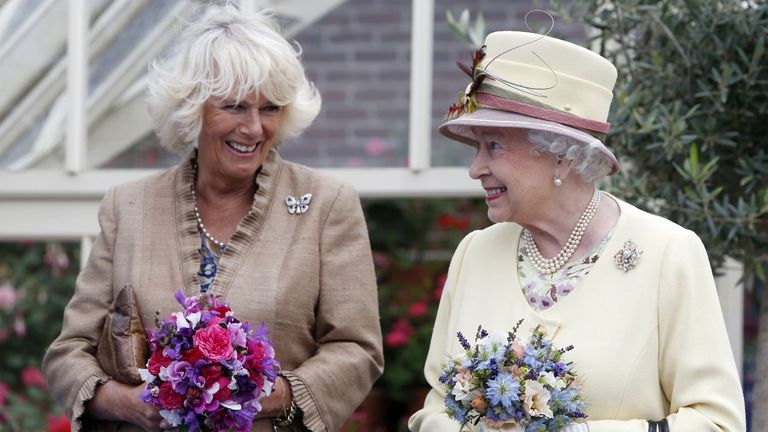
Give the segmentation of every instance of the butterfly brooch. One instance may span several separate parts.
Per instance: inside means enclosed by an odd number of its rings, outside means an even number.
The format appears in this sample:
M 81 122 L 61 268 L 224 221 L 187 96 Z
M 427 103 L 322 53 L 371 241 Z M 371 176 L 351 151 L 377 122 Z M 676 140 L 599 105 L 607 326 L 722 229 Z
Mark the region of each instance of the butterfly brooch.
M 294 197 L 290 195 L 287 196 L 285 200 L 286 204 L 288 207 L 288 212 L 293 215 L 300 215 L 305 213 L 308 211 L 312 195 L 313 194 L 309 193 L 304 195 L 298 200 Z

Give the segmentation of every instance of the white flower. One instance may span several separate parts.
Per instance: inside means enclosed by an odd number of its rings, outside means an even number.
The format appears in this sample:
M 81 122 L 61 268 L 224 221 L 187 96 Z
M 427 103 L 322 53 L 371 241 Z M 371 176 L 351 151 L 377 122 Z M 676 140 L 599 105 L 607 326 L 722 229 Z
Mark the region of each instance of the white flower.
M 180 312 L 176 312 L 172 314 L 172 316 L 175 320 L 177 329 L 188 328 L 190 327 L 189 323 L 182 313 Z
M 148 369 L 141 368 L 137 368 L 138 372 L 143 382 L 148 383 L 154 381 L 156 377 L 149 372 Z
M 452 394 L 457 401 L 470 401 L 474 398 L 474 394 L 471 391 L 471 383 L 465 383 L 457 382 L 453 389 Z
M 193 328 L 197 325 L 200 320 L 201 316 L 201 312 L 195 312 L 190 314 L 186 317 L 186 318 L 189 323 L 190 323 L 192 328 Z
M 239 410 L 242 408 L 240 404 L 232 400 L 228 400 L 226 401 L 220 402 L 220 405 L 231 410 Z
M 556 391 L 559 391 L 565 388 L 565 383 L 562 379 L 555 377 L 553 372 L 550 371 L 540 376 L 540 378 L 543 382 L 551 387 Z
M 182 418 L 180 414 L 175 410 L 160 410 L 159 413 L 170 425 L 175 427 L 182 424 Z
M 550 392 L 546 389 L 538 381 L 526 380 L 525 383 L 525 393 L 523 403 L 525 412 L 530 416 L 544 416 L 549 418 L 553 418 L 553 413 L 548 404 L 550 397 Z

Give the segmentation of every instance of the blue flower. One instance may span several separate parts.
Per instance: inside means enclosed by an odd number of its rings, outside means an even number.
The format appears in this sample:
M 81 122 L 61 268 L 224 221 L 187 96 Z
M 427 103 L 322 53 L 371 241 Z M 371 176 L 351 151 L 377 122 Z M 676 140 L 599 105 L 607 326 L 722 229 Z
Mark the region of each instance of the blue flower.
M 555 376 L 560 377 L 564 375 L 565 373 L 569 371 L 569 366 L 566 364 L 562 362 L 557 362 L 554 366 L 554 371 L 553 371 Z
M 547 425 L 546 419 L 536 419 L 529 423 L 525 428 L 525 432 L 546 432 L 551 430 Z
M 488 385 L 487 395 L 493 405 L 501 404 L 505 408 L 509 408 L 513 402 L 519 401 L 519 397 L 518 394 L 520 385 L 511 374 L 505 373 L 499 373 L 495 379 L 489 381 L 487 385 Z
M 579 399 L 579 393 L 576 389 L 570 388 L 559 391 L 552 391 L 550 397 L 550 406 L 554 407 L 556 411 L 566 413 L 568 414 L 581 412 L 586 407 L 583 401 Z
M 444 400 L 444 404 L 446 408 L 448 415 L 461 423 L 465 421 L 464 417 L 468 411 L 468 408 L 463 407 L 460 403 L 452 398 L 449 394 Z
M 507 352 L 506 349 L 506 341 L 500 337 L 493 337 L 485 341 L 477 346 L 478 352 L 477 358 L 479 361 L 477 368 L 479 370 L 493 369 L 493 363 L 498 364 L 503 362 Z

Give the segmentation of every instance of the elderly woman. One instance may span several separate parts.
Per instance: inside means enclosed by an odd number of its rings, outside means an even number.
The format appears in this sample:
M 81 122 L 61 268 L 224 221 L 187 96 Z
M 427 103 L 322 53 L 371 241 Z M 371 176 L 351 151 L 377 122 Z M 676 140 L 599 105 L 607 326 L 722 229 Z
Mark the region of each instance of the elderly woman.
M 62 334 L 50 345 L 43 364 L 52 393 L 71 417 L 74 430 L 88 430 L 109 422 L 120 430 L 159 430 L 162 420 L 157 409 L 138 399 L 144 387 L 135 379 L 122 380 L 119 376 L 136 377 L 136 367 L 143 367 L 147 357 L 134 359 L 136 350 L 113 349 L 102 362 L 103 328 L 120 326 L 120 312 L 133 309 L 131 328 L 152 327 L 156 310 L 162 318 L 180 309 L 173 295 L 179 289 L 187 295 L 209 292 L 227 301 L 239 320 L 266 324 L 282 369 L 271 395 L 262 400 L 263 409 L 254 423 L 254 431 L 287 430 L 336 431 L 362 400 L 383 369 L 375 278 L 365 222 L 357 195 L 351 187 L 308 168 L 282 160 L 275 148 L 307 127 L 320 109 L 320 96 L 305 76 L 297 48 L 281 36 L 274 17 L 267 12 L 247 13 L 230 6 L 210 6 L 186 28 L 173 55 L 152 67 L 147 98 L 162 146 L 186 155 L 179 165 L 145 179 L 110 189 L 99 210 L 100 232 L 65 313 Z M 128 370 L 113 376 L 103 364 L 129 364 Z
M 452 260 L 434 329 L 424 374 L 432 387 L 423 408 L 409 419 L 412 432 L 458 432 L 460 424 L 448 417 L 443 402 L 446 392 L 439 380 L 445 358 L 463 351 L 455 334 L 473 335 L 478 326 L 500 332 L 511 331 L 518 320 L 524 319 L 518 334 L 525 335 L 535 326 L 542 326 L 557 347 L 576 346 L 565 357 L 581 376 L 587 417 L 568 427 L 572 431 L 609 432 L 684 431 L 745 431 L 744 401 L 705 249 L 696 234 L 662 218 L 647 213 L 595 187 L 603 178 L 618 171 L 618 161 L 603 143 L 616 72 L 612 64 L 592 51 L 555 38 L 521 32 L 497 32 L 487 36 L 485 57 L 479 50 L 472 72 L 473 81 L 440 129 L 444 135 L 475 147 L 477 153 L 468 173 L 484 187 L 492 227 L 469 234 L 459 245 Z M 517 430 L 512 424 L 501 430 Z

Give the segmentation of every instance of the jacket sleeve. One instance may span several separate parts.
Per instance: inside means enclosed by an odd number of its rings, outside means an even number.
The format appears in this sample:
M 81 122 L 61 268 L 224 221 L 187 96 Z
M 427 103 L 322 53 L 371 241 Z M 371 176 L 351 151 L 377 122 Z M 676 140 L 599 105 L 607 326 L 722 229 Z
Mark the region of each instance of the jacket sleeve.
M 65 309 L 61 334 L 51 344 L 44 357 L 42 367 L 54 399 L 64 408 L 67 415 L 71 420 L 73 431 L 81 430 L 85 403 L 93 397 L 97 386 L 111 379 L 101 368 L 96 359 L 96 349 L 113 296 L 112 283 L 112 258 L 116 229 L 116 220 L 114 210 L 114 189 L 108 192 L 101 204 L 98 217 L 101 230 L 94 243 L 86 265 L 77 278 L 74 294 Z
M 664 266 L 660 277 L 658 310 L 659 320 L 659 374 L 662 388 L 670 405 L 670 413 L 667 417 L 670 431 L 699 431 L 746 432 L 746 425 L 743 393 L 725 327 L 714 281 L 704 245 L 694 233 L 688 230 L 680 230 L 670 241 L 664 254 Z M 590 432 L 646 432 L 649 428 L 644 420 L 604 421 L 588 422 Z
M 463 261 L 464 255 L 474 233 L 470 233 L 459 245 L 451 261 L 448 274 L 438 309 L 424 371 L 425 377 L 431 388 L 425 400 L 424 407 L 411 416 L 408 423 L 409 429 L 414 432 L 446 432 L 459 431 L 460 424 L 447 416 L 443 402 L 446 393 L 442 385 L 439 381 L 439 377 L 442 373 L 442 367 L 448 353 L 449 345 L 455 334 L 449 334 L 452 320 L 453 298 Z
M 384 363 L 375 274 L 366 225 L 357 193 L 350 186 L 342 185 L 323 225 L 320 237 L 320 284 L 316 310 L 315 338 L 317 346 L 316 353 L 295 370 L 282 372 L 291 385 L 295 402 L 302 412 L 304 425 L 313 432 L 337 431 L 369 392 L 375 380 L 381 375 Z

